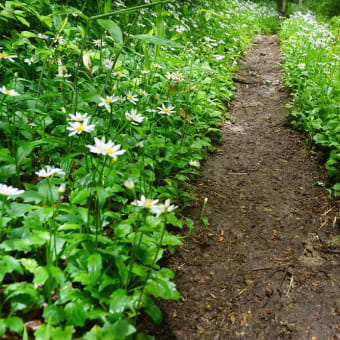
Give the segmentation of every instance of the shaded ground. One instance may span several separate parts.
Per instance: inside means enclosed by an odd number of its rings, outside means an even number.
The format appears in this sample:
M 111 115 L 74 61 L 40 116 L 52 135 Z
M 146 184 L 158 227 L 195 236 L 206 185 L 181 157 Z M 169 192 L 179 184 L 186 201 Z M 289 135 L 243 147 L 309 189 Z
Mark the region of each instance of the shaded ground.
M 305 339 L 312 340 L 340 339 L 340 264 L 339 249 L 330 249 L 325 243 L 340 230 L 335 216 L 337 208 L 331 206 L 324 189 L 316 186 L 316 181 L 327 181 L 323 167 L 307 148 L 302 137 L 290 130 L 285 118 L 285 105 L 290 99 L 281 79 L 279 47 L 276 36 L 260 36 L 258 42 L 249 52 L 236 79 L 238 86 L 236 97 L 230 110 L 231 124 L 223 126 L 224 142 L 202 168 L 200 179 L 194 184 L 199 201 L 189 213 L 198 223 L 204 197 L 209 198 L 205 216 L 209 217 L 210 227 L 199 226 L 192 237 L 168 260 L 168 264 L 176 273 L 176 284 L 185 301 L 177 302 L 159 301 L 164 314 L 164 323 L 159 327 L 152 326 L 145 320 L 144 327 L 158 339 L 205 339 L 209 340 L 230 339 Z

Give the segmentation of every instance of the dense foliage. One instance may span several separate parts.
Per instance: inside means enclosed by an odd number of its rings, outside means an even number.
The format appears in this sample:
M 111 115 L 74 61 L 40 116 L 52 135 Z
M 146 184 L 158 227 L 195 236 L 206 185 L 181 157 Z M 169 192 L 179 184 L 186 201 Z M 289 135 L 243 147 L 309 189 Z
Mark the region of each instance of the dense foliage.
M 339 77 L 340 59 L 340 43 L 335 38 L 327 24 L 317 21 L 313 15 L 297 13 L 283 23 L 281 33 L 282 47 L 287 84 L 293 90 L 294 102 L 292 109 L 293 123 L 308 132 L 316 143 L 331 150 L 326 166 L 328 172 L 339 180 L 340 176 L 339 164 L 340 158 L 340 136 L 339 132 L 340 122 L 340 81 Z M 336 194 L 340 194 L 340 182 L 332 187 Z
M 0 20 L 6 24 L 1 26 L 0 55 L 0 141 L 0 326 L 0 334 L 15 338 L 15 333 L 26 339 L 34 334 L 35 339 L 125 339 L 136 333 L 135 318 L 143 310 L 156 322 L 161 322 L 162 315 L 152 298 L 180 299 L 180 295 L 171 281 L 174 273 L 158 264 L 165 250 L 172 251 L 182 240 L 169 231 L 169 226 L 192 229 L 192 221 L 176 213 L 193 198 L 180 185 L 194 176 L 211 145 L 212 137 L 218 135 L 225 104 L 232 96 L 231 74 L 236 70 L 238 59 L 254 34 L 262 30 L 269 31 L 276 26 L 276 12 L 267 8 L 243 1 L 187 1 L 168 3 L 133 2 L 112 1 L 71 1 L 74 7 L 68 6 L 69 1 L 36 0 L 32 1 L 7 1 L 1 4 Z M 148 337 L 140 334 L 138 340 Z

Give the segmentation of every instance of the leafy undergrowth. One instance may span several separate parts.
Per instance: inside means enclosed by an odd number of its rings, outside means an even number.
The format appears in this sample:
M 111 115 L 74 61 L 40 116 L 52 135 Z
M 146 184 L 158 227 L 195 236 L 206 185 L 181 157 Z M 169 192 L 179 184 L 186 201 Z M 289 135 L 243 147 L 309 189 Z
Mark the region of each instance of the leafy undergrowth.
M 56 1 L 7 1 L 1 5 L 0 20 L 7 23 L 1 27 L 0 56 L 1 88 L 0 103 L 0 205 L 0 337 L 13 339 L 17 337 L 43 339 L 124 339 L 136 336 L 135 319 L 143 310 L 156 322 L 161 322 L 162 315 L 152 298 L 181 299 L 172 280 L 174 273 L 158 264 L 165 251 L 173 252 L 175 246 L 181 244 L 180 238 L 167 230 L 171 227 L 193 229 L 193 222 L 178 212 L 193 199 L 181 184 L 196 175 L 201 161 L 212 148 L 212 137 L 217 138 L 226 102 L 231 99 L 233 87 L 230 75 L 237 69 L 237 61 L 255 33 L 275 28 L 277 24 L 275 10 L 248 2 L 222 1 L 187 1 L 168 3 L 144 1 L 134 8 L 120 1 L 99 1 L 79 2 L 79 8 L 61 5 Z M 147 339 L 148 335 L 138 334 L 137 339 Z
M 291 87 L 294 98 L 291 115 L 294 119 L 293 123 L 298 127 L 306 131 L 317 144 L 330 149 L 330 154 L 326 166 L 330 175 L 340 180 L 339 162 L 340 158 L 340 136 L 339 132 L 340 122 L 340 80 L 339 76 L 340 60 L 340 44 L 331 31 L 329 26 L 322 22 L 318 22 L 313 15 L 297 13 L 283 23 L 281 34 L 282 47 L 287 86 Z M 333 194 L 340 195 L 340 183 L 336 183 L 332 188 Z

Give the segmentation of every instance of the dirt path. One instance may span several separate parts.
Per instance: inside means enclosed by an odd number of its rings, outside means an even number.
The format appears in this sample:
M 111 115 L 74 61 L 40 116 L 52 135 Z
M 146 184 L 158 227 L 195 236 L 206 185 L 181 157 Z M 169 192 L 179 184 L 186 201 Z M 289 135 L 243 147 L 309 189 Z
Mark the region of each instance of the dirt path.
M 198 223 L 203 199 L 208 198 L 206 214 L 210 223 L 208 228 L 201 226 L 197 228 L 192 238 L 188 238 L 182 248 L 167 263 L 176 273 L 176 284 L 185 301 L 179 302 L 160 302 L 164 315 L 164 324 L 155 329 L 148 329 L 158 339 L 205 339 L 209 340 L 230 339 L 305 339 L 312 340 L 340 339 L 340 259 L 338 254 L 325 252 L 321 245 L 337 232 L 336 209 L 331 207 L 324 189 L 315 186 L 315 182 L 327 180 L 323 167 L 306 147 L 303 138 L 290 130 L 285 118 L 285 104 L 291 100 L 283 85 L 277 36 L 260 36 L 258 42 L 249 52 L 241 68 L 236 97 L 230 110 L 231 125 L 224 125 L 224 143 L 202 168 L 200 179 L 195 184 L 200 201 L 189 213 Z

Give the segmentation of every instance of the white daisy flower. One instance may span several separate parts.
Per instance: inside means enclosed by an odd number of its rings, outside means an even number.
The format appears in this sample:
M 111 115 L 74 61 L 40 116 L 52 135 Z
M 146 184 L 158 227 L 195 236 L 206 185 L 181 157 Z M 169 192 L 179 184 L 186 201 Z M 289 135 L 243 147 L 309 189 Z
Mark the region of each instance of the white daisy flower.
M 105 142 L 105 136 L 104 138 L 103 136 L 101 140 L 97 138 L 94 139 L 95 143 L 95 145 L 87 145 L 87 146 L 90 150 L 90 152 L 103 155 L 107 155 L 115 160 L 116 160 L 118 156 L 123 154 L 127 151 L 125 150 L 120 150 L 121 145 L 117 144 L 116 146 L 110 139 L 108 142 Z
M 4 94 L 4 95 L 11 96 L 20 96 L 20 94 L 14 90 L 9 90 L 5 88 L 7 87 L 3 86 L 0 88 L 0 92 Z
M 154 63 L 153 66 L 154 68 L 163 69 L 163 68 L 160 64 L 156 63 Z
M 143 74 L 149 74 L 150 72 L 150 70 L 145 69 L 140 72 Z
M 113 62 L 109 59 L 105 59 L 103 62 L 104 67 L 108 69 L 112 69 L 111 68 L 113 64 Z
M 167 72 L 166 77 L 168 78 L 166 79 L 173 80 L 175 79 L 175 74 L 173 73 Z
M 66 189 L 66 185 L 67 184 L 63 183 L 57 188 L 59 189 L 57 189 L 60 194 L 64 193 Z
M 195 167 L 199 167 L 200 165 L 200 163 L 198 161 L 194 160 L 190 160 L 189 163 L 190 166 Z
M 124 183 L 124 185 L 127 189 L 132 190 L 133 190 L 135 186 L 133 180 L 130 178 L 128 178 Z
M 48 38 L 48 36 L 42 33 L 38 33 L 37 36 L 37 38 L 45 40 L 49 39 Z
M 93 131 L 95 127 L 95 126 L 93 123 L 92 125 L 88 124 L 88 120 L 90 119 L 86 119 L 81 122 L 75 121 L 77 122 L 70 122 L 70 126 L 67 127 L 67 130 L 71 131 L 68 136 L 72 136 L 76 134 L 80 135 L 82 132 L 86 132 L 89 133 Z
M 134 125 L 138 125 L 142 123 L 145 118 L 141 114 L 137 114 L 137 110 L 133 109 L 132 108 L 131 112 L 126 112 L 125 115 L 128 121 L 129 121 Z
M 48 166 L 44 166 L 46 167 L 34 173 L 40 177 L 41 177 L 47 178 L 52 176 L 55 174 L 62 175 L 66 174 L 65 173 L 62 169 L 47 165 Z
M 0 52 L 0 59 L 3 59 L 8 60 L 12 62 L 14 62 L 14 60 L 13 59 L 18 57 L 15 55 L 9 55 L 8 53 L 4 52 Z
M 74 114 L 69 114 L 69 119 L 74 121 L 81 122 L 89 118 L 87 113 L 82 114 L 78 112 L 76 112 L 74 116 Z
M 24 61 L 26 63 L 29 65 L 30 65 L 35 62 L 34 58 L 32 57 L 30 58 L 25 58 Z
M 58 35 L 54 38 L 54 42 L 59 44 L 61 45 L 65 43 L 65 39 L 61 36 Z
M 302 70 L 305 69 L 305 65 L 306 67 L 305 63 L 299 63 L 298 66 L 298 68 Z
M 104 47 L 106 45 L 105 41 L 104 41 L 100 39 L 97 39 L 93 41 L 93 42 L 96 48 L 97 47 Z
M 103 106 L 108 110 L 106 111 L 111 112 L 111 104 L 117 101 L 118 101 L 119 98 L 113 95 L 111 96 L 106 96 L 106 98 L 100 98 L 100 102 L 101 101 L 98 105 L 99 106 Z
M 161 114 L 169 115 L 169 116 L 174 112 L 174 108 L 173 106 L 165 107 L 165 106 L 163 103 L 162 106 L 157 108 L 159 110 L 158 113 Z
M 142 195 L 140 200 L 136 200 L 132 202 L 131 201 L 131 205 L 142 207 L 149 209 L 153 208 L 159 201 L 160 200 L 154 200 L 148 199 L 143 195 Z
M 9 196 L 15 196 L 24 193 L 24 190 L 20 190 L 11 186 L 8 186 L 4 184 L 0 184 L 0 195 L 2 195 L 7 197 L 8 200 L 10 198 L 6 196 Z
M 126 99 L 130 102 L 134 104 L 136 104 L 139 100 L 135 94 L 134 96 L 131 92 L 127 92 L 129 93 L 126 93 Z

